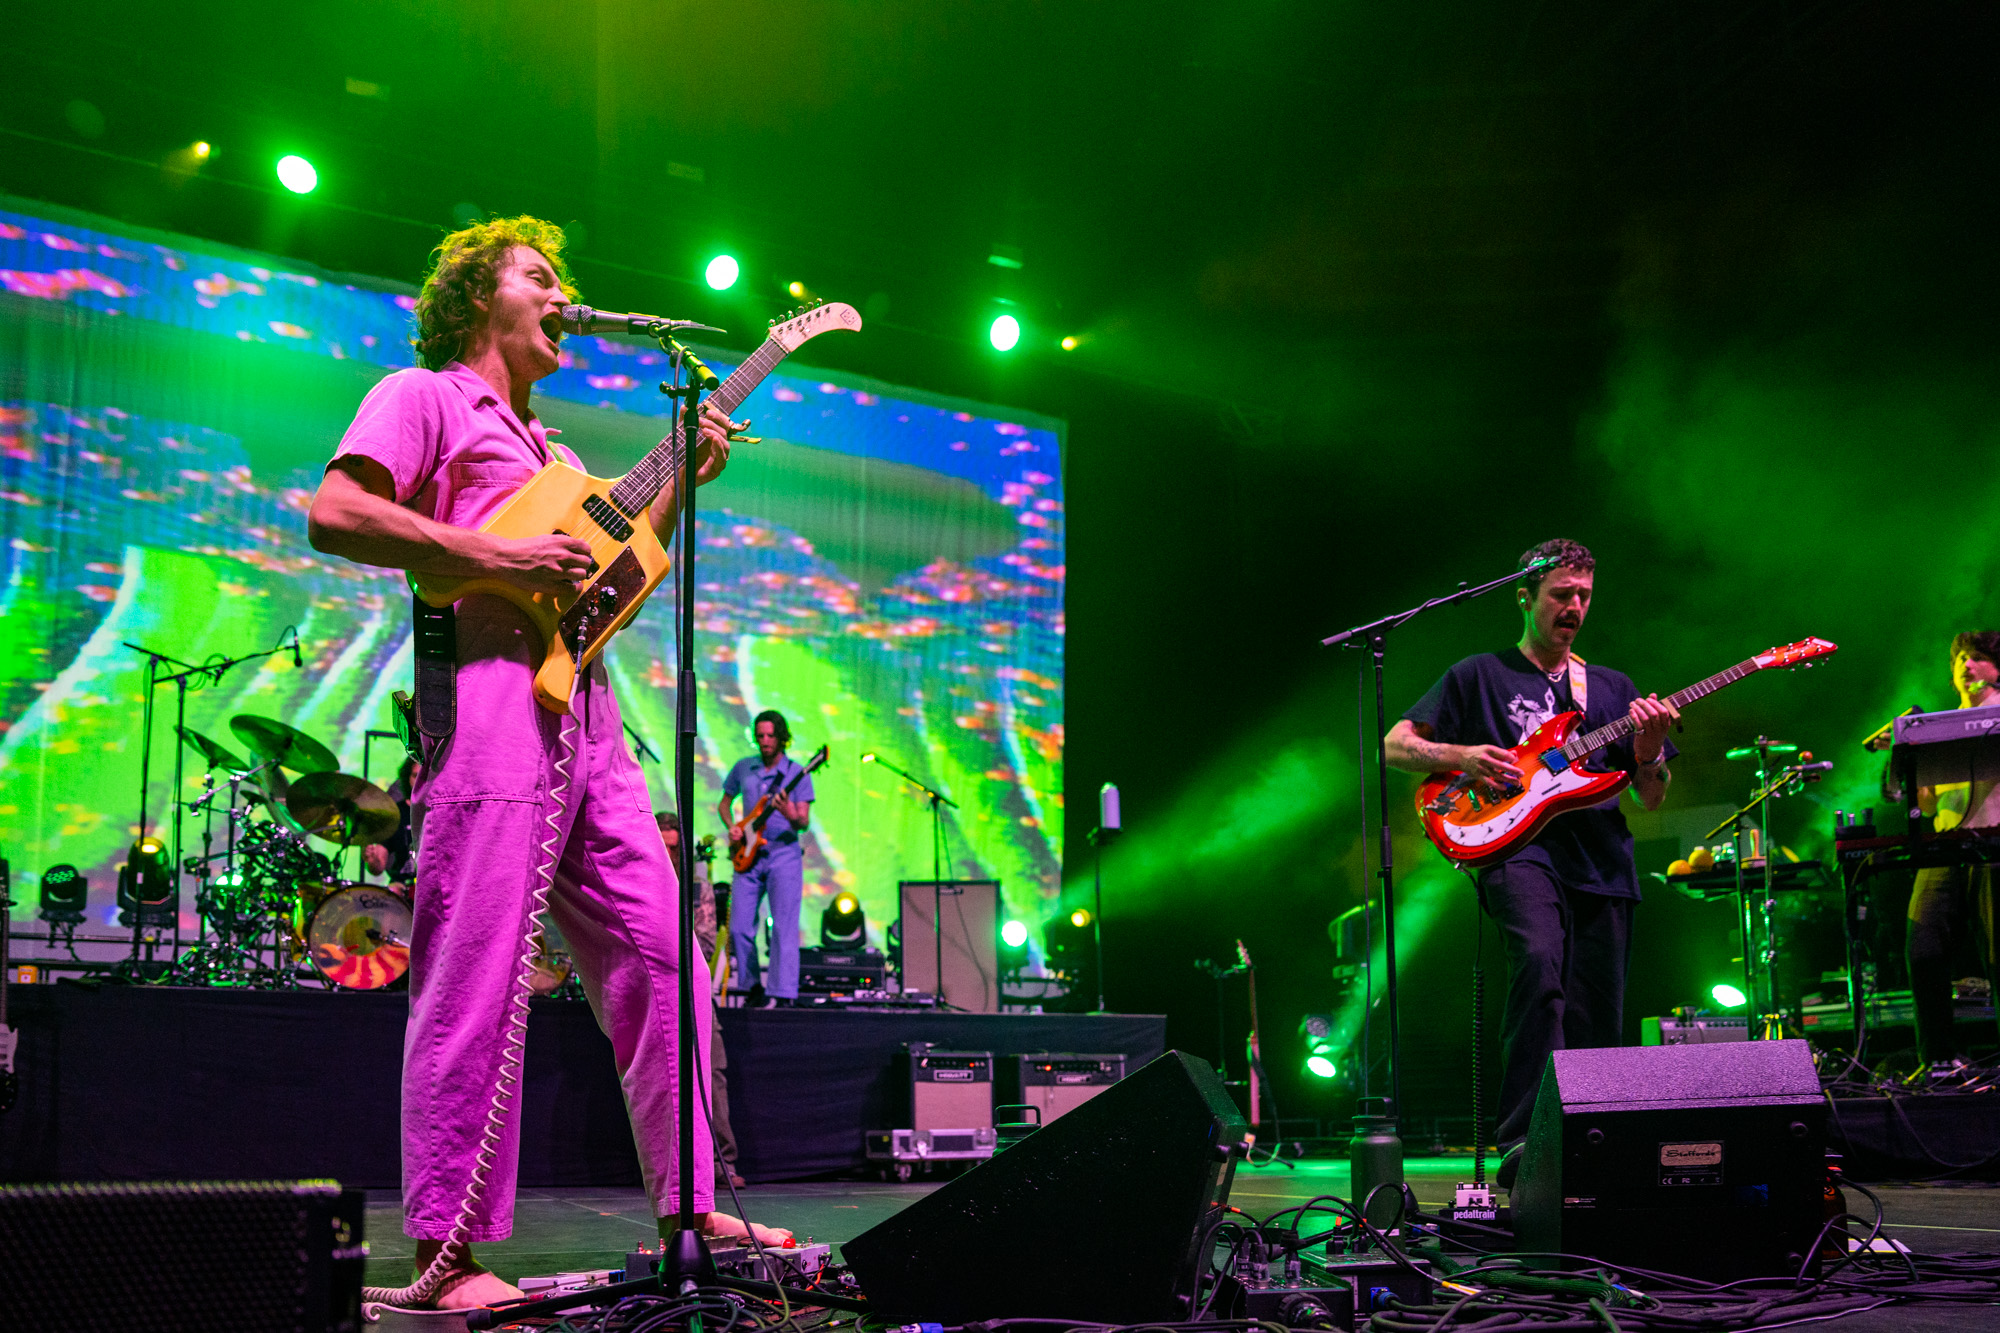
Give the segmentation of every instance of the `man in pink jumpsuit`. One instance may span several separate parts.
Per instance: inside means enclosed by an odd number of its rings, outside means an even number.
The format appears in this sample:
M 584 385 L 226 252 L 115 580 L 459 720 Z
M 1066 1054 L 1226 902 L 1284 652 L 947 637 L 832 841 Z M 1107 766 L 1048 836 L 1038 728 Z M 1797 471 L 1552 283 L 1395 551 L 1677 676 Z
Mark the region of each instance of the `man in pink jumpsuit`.
M 678 1213 L 678 895 L 641 772 L 623 744 L 621 719 L 601 658 L 579 678 L 568 719 L 539 706 L 531 682 L 544 644 L 511 602 L 491 595 L 466 597 L 457 608 L 456 730 L 430 747 L 412 808 L 421 827 L 403 1080 L 404 1231 L 419 1241 L 418 1272 L 436 1257 L 460 1213 L 501 1068 L 524 929 L 547 846 L 559 855 L 548 906 L 571 949 L 597 1019 L 611 1040 L 650 1201 L 662 1220 Z M 573 586 L 590 572 L 588 547 L 570 536 L 502 539 L 475 531 L 533 474 L 553 459 L 581 468 L 528 408 L 529 385 L 557 368 L 560 305 L 571 299 L 559 228 L 526 218 L 489 221 L 446 238 L 418 302 L 420 368 L 392 373 L 368 394 L 328 468 L 309 515 L 314 547 L 366 563 L 442 575 L 493 574 L 532 590 Z M 519 1146 L 519 1097 L 513 1098 L 467 1234 L 473 1242 L 510 1236 Z M 468 1249 L 455 1250 L 437 1305 L 484 1305 L 519 1293 L 474 1262 Z M 713 1234 L 739 1233 L 743 1224 L 713 1210 L 712 1143 L 697 1131 L 692 1206 Z M 712 408 L 704 415 L 697 485 L 726 466 L 732 422 Z M 702 1068 L 707 1068 L 711 984 L 699 952 L 692 959 Z M 648 513 L 657 531 L 669 536 L 679 506 L 670 486 Z M 571 747 L 566 801 L 560 800 L 558 760 Z

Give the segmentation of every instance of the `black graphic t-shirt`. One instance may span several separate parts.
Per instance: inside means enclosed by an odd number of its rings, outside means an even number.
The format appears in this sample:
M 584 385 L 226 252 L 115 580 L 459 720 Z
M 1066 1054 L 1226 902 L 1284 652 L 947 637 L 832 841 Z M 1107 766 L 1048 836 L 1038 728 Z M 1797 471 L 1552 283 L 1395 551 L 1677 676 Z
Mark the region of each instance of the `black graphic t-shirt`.
M 1514 647 L 1499 652 L 1478 654 L 1456 663 L 1403 717 L 1429 727 L 1432 739 L 1446 744 L 1514 747 L 1550 718 L 1575 709 L 1567 670 L 1555 681 Z M 1571 889 L 1622 898 L 1641 898 L 1633 860 L 1631 832 L 1619 807 L 1618 796 L 1599 805 L 1557 815 L 1533 842 L 1510 859 L 1542 862 Z M 1587 663 L 1587 707 L 1582 732 L 1625 716 L 1639 693 L 1627 675 L 1605 667 Z M 1599 771 L 1636 770 L 1632 739 L 1628 736 L 1590 757 L 1585 766 Z M 1669 740 L 1663 752 L 1669 760 L 1678 752 Z

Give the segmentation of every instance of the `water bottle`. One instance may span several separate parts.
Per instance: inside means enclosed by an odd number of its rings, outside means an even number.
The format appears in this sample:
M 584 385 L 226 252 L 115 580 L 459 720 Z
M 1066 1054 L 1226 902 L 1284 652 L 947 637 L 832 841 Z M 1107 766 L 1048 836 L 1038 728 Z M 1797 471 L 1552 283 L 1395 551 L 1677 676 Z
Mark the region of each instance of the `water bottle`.
M 1384 1231 L 1396 1225 L 1403 1209 L 1402 1197 L 1404 1178 L 1403 1145 L 1397 1133 L 1395 1118 L 1388 1113 L 1387 1098 L 1362 1098 L 1359 1103 L 1360 1111 L 1353 1117 L 1354 1131 L 1349 1144 L 1351 1171 L 1350 1197 L 1358 1212 L 1378 1186 L 1389 1185 L 1375 1194 L 1373 1204 L 1367 1210 L 1368 1223 Z

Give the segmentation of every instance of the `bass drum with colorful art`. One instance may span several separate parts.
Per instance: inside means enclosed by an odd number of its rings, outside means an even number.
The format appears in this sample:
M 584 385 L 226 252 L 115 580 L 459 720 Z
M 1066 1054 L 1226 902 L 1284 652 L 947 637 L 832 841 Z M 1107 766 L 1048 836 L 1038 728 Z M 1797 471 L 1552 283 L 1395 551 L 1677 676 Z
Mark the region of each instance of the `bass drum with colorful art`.
M 341 988 L 367 990 L 386 988 L 403 979 L 409 968 L 409 947 L 413 918 L 406 891 L 400 885 L 379 886 L 334 880 L 301 885 L 292 920 L 294 946 L 328 982 Z

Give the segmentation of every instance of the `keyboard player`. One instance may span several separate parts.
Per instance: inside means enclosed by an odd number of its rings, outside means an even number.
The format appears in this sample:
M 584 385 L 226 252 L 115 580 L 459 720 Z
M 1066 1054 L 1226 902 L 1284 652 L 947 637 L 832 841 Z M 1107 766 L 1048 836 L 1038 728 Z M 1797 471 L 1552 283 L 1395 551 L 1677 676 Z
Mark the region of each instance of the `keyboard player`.
M 1966 1064 L 1955 1040 L 1952 961 L 1959 944 L 1970 934 L 1984 969 L 2000 1002 L 2000 967 L 1996 967 L 1995 870 L 1994 866 L 1932 866 L 1917 873 L 1908 911 L 1907 956 L 1920 1054 L 1933 1080 L 1948 1079 Z M 1958 634 L 1951 645 L 1952 680 L 1963 708 L 2000 706 L 2000 631 L 1975 631 Z M 2000 828 L 2000 783 L 1982 780 L 1918 788 L 1918 804 L 1925 814 L 1936 816 L 1936 828 Z

